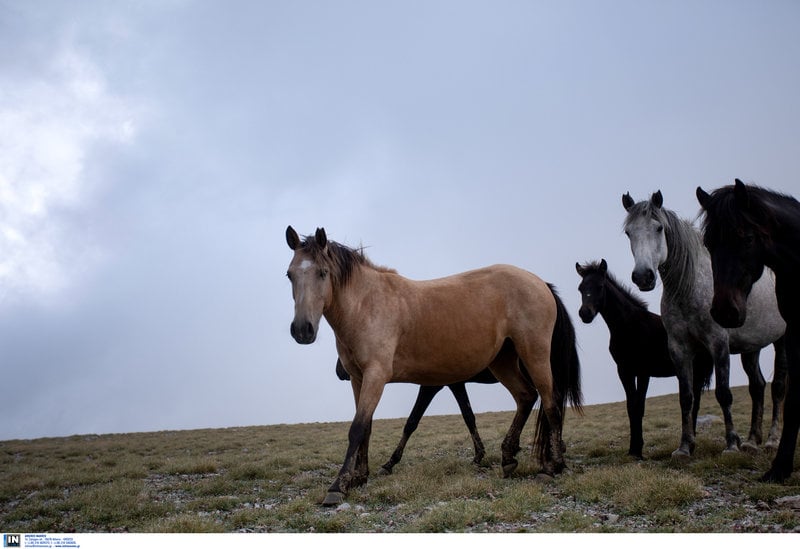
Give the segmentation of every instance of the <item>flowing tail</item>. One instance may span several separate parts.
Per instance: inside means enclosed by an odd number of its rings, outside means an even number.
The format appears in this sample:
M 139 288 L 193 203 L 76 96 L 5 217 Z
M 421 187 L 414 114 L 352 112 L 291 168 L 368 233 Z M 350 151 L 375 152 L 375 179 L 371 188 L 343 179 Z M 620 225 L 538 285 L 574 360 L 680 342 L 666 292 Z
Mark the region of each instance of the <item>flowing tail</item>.
M 557 309 L 556 322 L 553 331 L 551 345 L 551 368 L 554 384 L 554 396 L 563 422 L 564 414 L 568 402 L 579 414 L 583 415 L 583 397 L 581 388 L 580 369 L 580 363 L 577 350 L 576 337 L 574 326 L 566 308 L 553 285 L 548 285 L 556 301 Z M 551 428 L 546 418 L 544 409 L 540 407 L 537 418 L 535 433 L 535 445 L 538 449 L 537 454 L 540 461 L 544 462 L 549 448 L 548 444 Z

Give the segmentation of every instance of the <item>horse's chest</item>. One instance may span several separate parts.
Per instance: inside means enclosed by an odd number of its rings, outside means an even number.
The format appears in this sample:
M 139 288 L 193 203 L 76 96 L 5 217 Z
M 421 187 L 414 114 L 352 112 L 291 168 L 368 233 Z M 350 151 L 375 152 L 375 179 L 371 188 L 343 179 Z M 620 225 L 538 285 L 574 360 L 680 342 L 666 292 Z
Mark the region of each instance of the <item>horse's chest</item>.
M 797 279 L 787 282 L 787 276 L 776 276 L 776 295 L 778 302 L 778 309 L 785 321 L 796 326 L 800 324 L 800 287 L 797 286 Z

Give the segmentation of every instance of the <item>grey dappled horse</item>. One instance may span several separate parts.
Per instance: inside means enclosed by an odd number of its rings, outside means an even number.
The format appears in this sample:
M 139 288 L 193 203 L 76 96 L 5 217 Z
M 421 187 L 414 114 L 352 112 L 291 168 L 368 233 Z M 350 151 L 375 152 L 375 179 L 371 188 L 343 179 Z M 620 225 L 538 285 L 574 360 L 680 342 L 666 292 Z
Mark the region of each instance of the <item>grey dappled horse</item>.
M 711 260 L 698 230 L 689 222 L 680 218 L 673 211 L 663 208 L 663 195 L 658 190 L 649 200 L 635 203 L 629 193 L 622 196 L 622 203 L 628 213 L 623 227 L 629 239 L 635 264 L 631 279 L 643 291 L 654 290 L 658 274 L 664 283 L 661 304 L 662 321 L 668 334 L 668 347 L 677 371 L 682 419 L 682 435 L 679 448 L 671 454 L 676 458 L 686 458 L 693 452 L 695 444 L 695 420 L 692 416 L 693 400 L 693 356 L 706 349 L 714 359 L 716 397 L 722 409 L 726 433 L 726 451 L 738 451 L 742 442 L 734 429 L 731 411 L 732 397 L 729 385 L 729 354 L 742 354 L 742 363 L 748 376 L 753 408 L 750 435 L 745 447 L 760 444 L 760 428 L 765 383 L 758 364 L 759 350 L 772 343 L 775 347 L 775 372 L 773 385 L 783 386 L 786 369 L 785 352 L 783 338 L 786 326 L 778 310 L 773 273 L 767 271 L 754 286 L 747 303 L 747 322 L 740 328 L 727 330 L 714 321 L 710 313 L 713 291 Z M 779 389 L 779 394 L 773 393 L 773 423 L 769 440 L 777 441 L 777 414 L 783 394 Z

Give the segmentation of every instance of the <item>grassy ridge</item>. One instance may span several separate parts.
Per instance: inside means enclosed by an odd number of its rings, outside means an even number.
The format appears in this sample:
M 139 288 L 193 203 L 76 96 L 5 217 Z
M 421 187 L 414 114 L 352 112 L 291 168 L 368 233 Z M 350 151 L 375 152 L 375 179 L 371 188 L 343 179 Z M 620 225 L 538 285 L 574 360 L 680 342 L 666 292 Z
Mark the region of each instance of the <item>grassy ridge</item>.
M 501 479 L 500 444 L 511 419 L 511 412 L 478 414 L 477 422 L 488 453 L 482 468 L 472 465 L 472 444 L 460 416 L 424 417 L 393 476 L 372 476 L 366 486 L 353 490 L 342 509 L 321 508 L 318 503 L 339 469 L 346 447 L 348 423 L 326 423 L 58 438 L 0 442 L 0 531 L 116 532 L 439 532 L 450 531 L 613 532 L 695 532 L 792 531 L 800 526 L 798 511 L 779 504 L 781 497 L 800 495 L 798 473 L 782 486 L 763 484 L 756 480 L 768 467 L 773 454 L 723 454 L 724 429 L 719 418 L 698 432 L 696 456 L 686 465 L 673 464 L 669 457 L 680 437 L 677 395 L 649 398 L 645 420 L 645 462 L 637 462 L 627 456 L 628 428 L 624 402 L 587 407 L 584 418 L 568 412 L 564 431 L 569 471 L 550 482 L 538 482 L 530 446 L 523 446 L 519 467 L 512 479 Z M 375 420 L 370 450 L 372 472 L 388 458 L 401 433 L 404 420 Z M 739 435 L 746 434 L 750 405 L 746 387 L 734 388 L 735 420 Z M 720 414 L 712 392 L 705 394 L 700 414 Z M 523 444 L 532 441 L 532 421 L 523 435 Z

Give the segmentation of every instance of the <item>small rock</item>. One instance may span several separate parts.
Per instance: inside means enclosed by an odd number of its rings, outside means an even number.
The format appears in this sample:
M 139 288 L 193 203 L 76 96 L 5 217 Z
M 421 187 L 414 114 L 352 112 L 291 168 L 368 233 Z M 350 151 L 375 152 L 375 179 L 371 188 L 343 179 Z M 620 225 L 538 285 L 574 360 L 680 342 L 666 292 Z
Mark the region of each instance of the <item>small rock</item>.
M 776 499 L 775 503 L 780 506 L 800 510 L 800 496 L 787 496 Z
M 345 502 L 345 503 L 340 504 L 336 509 L 337 512 L 341 512 L 350 510 L 351 509 L 351 505 L 349 503 Z
M 719 416 L 709 414 L 707 415 L 700 416 L 697 418 L 696 425 L 697 429 L 706 428 L 712 425 L 716 421 L 720 420 Z

